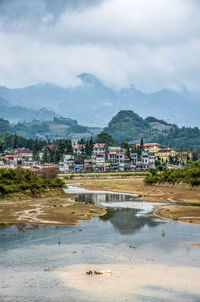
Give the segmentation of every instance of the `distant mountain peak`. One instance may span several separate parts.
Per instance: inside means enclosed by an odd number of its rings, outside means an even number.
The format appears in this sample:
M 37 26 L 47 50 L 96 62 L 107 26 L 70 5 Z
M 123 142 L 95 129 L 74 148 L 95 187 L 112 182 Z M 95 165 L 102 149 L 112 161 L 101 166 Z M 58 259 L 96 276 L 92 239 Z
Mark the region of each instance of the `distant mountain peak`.
M 112 121 L 117 122 L 128 121 L 132 123 L 136 122 L 140 122 L 145 123 L 143 124 L 147 126 L 145 122 L 142 117 L 141 117 L 137 114 L 131 110 L 120 110 L 113 118 L 111 122 L 110 123 L 114 122 Z
M 77 78 L 81 79 L 82 83 L 84 84 L 93 86 L 101 84 L 101 81 L 94 75 L 90 73 L 83 73 L 77 76 L 79 77 Z

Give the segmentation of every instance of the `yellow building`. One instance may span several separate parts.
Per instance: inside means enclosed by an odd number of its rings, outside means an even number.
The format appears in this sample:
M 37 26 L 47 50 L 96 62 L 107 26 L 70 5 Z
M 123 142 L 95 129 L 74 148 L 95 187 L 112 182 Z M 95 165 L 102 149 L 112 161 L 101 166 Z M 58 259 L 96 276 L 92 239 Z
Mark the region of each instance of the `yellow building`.
M 158 151 L 156 154 L 156 159 L 160 160 L 162 164 L 163 163 L 168 163 L 170 159 L 171 153 L 172 150 L 170 149 L 165 149 Z
M 160 145 L 158 146 L 151 146 L 153 147 L 146 149 L 145 147 L 145 151 L 148 152 L 152 153 L 156 155 L 159 151 L 160 151 L 164 150 L 168 147 Z

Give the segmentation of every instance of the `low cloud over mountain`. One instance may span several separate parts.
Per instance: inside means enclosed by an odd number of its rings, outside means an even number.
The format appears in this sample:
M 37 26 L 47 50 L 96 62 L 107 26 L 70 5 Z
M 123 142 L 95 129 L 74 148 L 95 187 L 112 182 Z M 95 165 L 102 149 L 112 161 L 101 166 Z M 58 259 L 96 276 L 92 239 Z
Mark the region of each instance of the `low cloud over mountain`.
M 60 115 L 78 120 L 80 124 L 91 126 L 99 126 L 104 127 L 119 110 L 128 109 L 135 111 L 143 117 L 154 116 L 165 120 L 172 123 L 176 123 L 181 126 L 200 126 L 199 117 L 199 96 L 188 92 L 189 91 L 177 92 L 166 89 L 161 90 L 154 93 L 145 93 L 136 89 L 134 86 L 117 90 L 104 85 L 98 78 L 91 74 L 84 73 L 78 76 L 79 86 L 72 88 L 65 88 L 50 84 L 30 86 L 19 89 L 9 89 L 4 87 L 0 87 L 0 97 L 7 101 L 14 106 L 18 105 L 30 108 L 39 109 L 44 106 Z

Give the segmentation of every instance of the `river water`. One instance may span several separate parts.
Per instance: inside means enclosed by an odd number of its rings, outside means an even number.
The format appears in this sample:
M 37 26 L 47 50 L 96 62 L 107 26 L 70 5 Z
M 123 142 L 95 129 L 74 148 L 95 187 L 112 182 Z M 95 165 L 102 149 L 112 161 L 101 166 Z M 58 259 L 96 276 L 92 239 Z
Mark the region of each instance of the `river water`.
M 161 301 L 200 302 L 200 248 L 194 245 L 200 242 L 200 226 L 161 219 L 153 215 L 153 210 L 158 203 L 154 203 L 137 201 L 137 195 L 107 192 L 90 191 L 73 186 L 69 186 L 66 192 L 78 194 L 74 201 L 86 203 L 93 203 L 107 207 L 107 213 L 102 217 L 96 217 L 89 221 L 82 221 L 76 226 L 49 226 L 17 225 L 9 226 L 1 225 L 0 230 L 0 302 L 31 302 L 110 301 L 150 301 L 154 302 Z M 87 269 L 101 269 L 112 269 L 112 275 L 90 276 L 85 275 Z

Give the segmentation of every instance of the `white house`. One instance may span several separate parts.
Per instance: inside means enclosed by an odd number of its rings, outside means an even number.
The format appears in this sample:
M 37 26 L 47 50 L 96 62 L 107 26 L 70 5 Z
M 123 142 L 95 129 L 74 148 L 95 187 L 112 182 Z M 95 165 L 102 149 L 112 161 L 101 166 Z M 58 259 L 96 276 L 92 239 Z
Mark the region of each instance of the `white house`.
M 101 153 L 105 154 L 105 144 L 103 143 L 96 143 L 93 147 L 93 154 L 96 154 Z
M 74 156 L 70 155 L 64 155 L 64 157 L 63 162 L 59 162 L 59 171 L 63 173 L 71 171 L 72 172 L 74 172 L 75 163 L 74 158 Z

